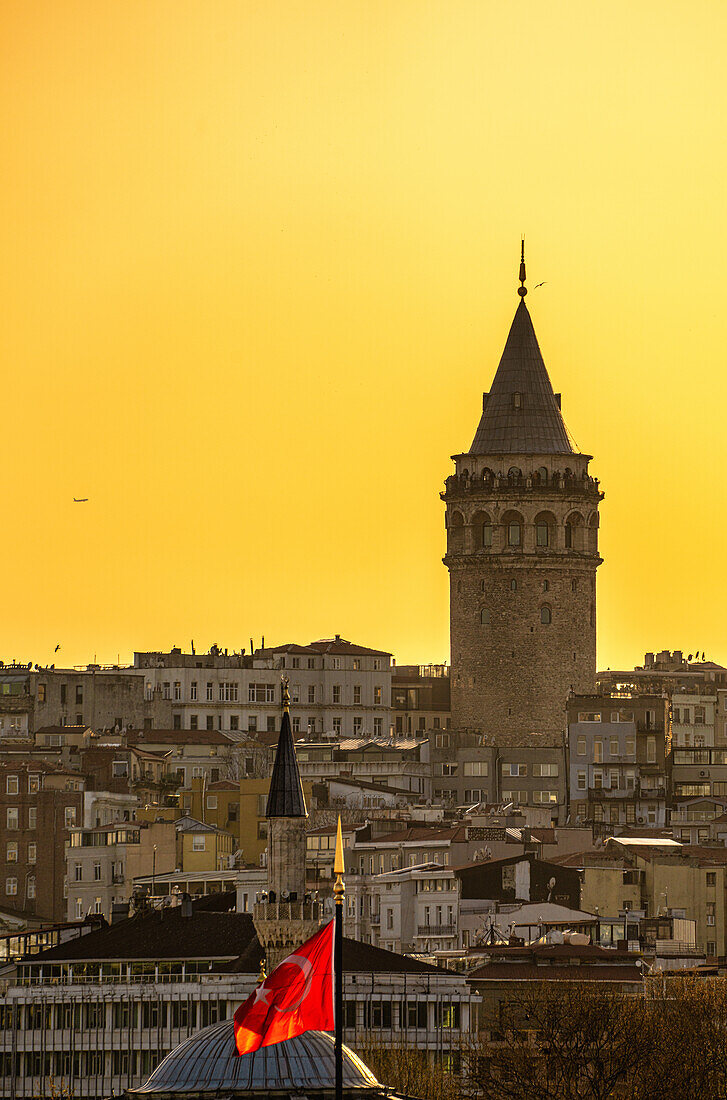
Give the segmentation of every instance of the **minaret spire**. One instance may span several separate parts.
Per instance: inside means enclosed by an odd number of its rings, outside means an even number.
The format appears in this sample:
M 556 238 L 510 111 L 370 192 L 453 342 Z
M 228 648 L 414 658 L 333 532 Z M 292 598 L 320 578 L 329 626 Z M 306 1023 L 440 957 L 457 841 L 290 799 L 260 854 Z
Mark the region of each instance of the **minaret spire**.
M 519 272 L 519 278 L 521 285 L 518 289 L 518 295 L 523 299 L 527 294 L 527 289 L 524 284 L 526 279 L 525 254 L 525 243 L 524 236 L 521 240 L 521 258 Z

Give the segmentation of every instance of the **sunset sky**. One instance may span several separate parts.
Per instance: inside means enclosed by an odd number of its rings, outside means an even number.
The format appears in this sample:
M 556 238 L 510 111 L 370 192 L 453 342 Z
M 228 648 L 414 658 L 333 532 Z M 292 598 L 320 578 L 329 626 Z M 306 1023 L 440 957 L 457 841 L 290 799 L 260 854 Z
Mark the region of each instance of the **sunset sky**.
M 520 236 L 527 244 L 531 315 L 569 429 L 602 483 L 599 666 L 633 666 L 647 649 L 681 648 L 727 664 L 727 395 L 725 53 L 727 6 L 719 0 L 583 3 L 578 0 L 300 0 L 7 1 L 0 6 L 0 92 L 3 162 L 0 177 L 0 360 L 4 459 L 0 658 L 38 661 L 68 664 L 129 658 L 135 648 L 245 646 L 341 634 L 414 663 L 450 659 L 442 490 L 453 453 L 468 449 L 515 310 Z

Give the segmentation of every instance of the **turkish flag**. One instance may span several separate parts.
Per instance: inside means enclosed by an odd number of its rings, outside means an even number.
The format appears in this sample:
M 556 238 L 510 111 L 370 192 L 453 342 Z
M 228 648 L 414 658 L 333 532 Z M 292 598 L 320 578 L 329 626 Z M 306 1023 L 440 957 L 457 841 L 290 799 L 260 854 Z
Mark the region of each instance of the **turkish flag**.
M 332 920 L 291 955 L 287 956 L 234 1013 L 234 1028 L 237 1050 L 240 1055 L 289 1039 L 310 1030 L 334 1031 L 333 964 L 334 921 Z

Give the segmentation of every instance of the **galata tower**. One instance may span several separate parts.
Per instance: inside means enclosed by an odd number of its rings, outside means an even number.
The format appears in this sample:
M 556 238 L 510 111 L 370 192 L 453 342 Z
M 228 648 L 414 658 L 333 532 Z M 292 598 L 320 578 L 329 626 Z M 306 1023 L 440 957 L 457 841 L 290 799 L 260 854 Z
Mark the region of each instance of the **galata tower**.
M 598 553 L 599 503 L 603 497 L 598 481 L 587 473 L 591 456 L 575 451 L 562 418 L 560 394 L 554 394 L 526 304 L 524 245 L 520 268 L 520 300 L 491 389 L 484 394 L 481 418 L 470 451 L 453 456 L 456 471 L 445 482 L 447 550 L 444 560 L 450 574 L 451 689 L 452 727 L 479 730 L 489 739 L 531 736 L 560 739 L 565 725 L 565 706 L 569 692 L 593 692 L 596 667 L 596 570 L 602 560 Z

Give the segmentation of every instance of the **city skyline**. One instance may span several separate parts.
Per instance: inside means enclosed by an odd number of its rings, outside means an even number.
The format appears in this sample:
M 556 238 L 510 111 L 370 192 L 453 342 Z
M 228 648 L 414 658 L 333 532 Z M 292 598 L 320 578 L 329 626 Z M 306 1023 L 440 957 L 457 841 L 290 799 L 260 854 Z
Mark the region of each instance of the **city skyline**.
M 449 660 L 449 627 L 442 489 L 454 455 L 469 447 L 515 311 L 520 236 L 527 236 L 529 307 L 566 424 L 603 485 L 598 596 L 598 666 L 631 667 L 650 649 L 680 648 L 724 663 L 723 513 L 718 472 L 727 458 L 723 427 L 725 322 L 718 305 L 725 230 L 720 187 L 721 7 L 711 4 L 577 11 L 565 2 L 519 11 L 475 4 L 349 8 L 324 5 L 314 19 L 287 2 L 244 13 L 232 2 L 175 12 L 169 5 L 125 4 L 124 16 L 69 3 L 4 10 L 0 80 L 8 123 L 1 211 L 5 444 L 16 471 L 6 487 L 5 594 L 0 658 L 69 665 L 130 659 L 134 649 L 233 647 L 333 636 L 392 650 L 399 663 Z

